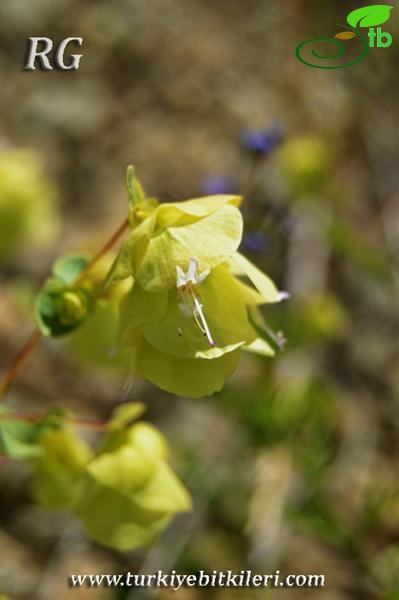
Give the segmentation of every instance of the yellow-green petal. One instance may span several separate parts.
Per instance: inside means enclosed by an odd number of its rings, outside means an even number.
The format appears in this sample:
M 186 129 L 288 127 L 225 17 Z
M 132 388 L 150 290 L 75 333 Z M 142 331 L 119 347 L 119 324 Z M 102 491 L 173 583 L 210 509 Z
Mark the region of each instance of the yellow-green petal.
M 264 340 L 260 338 L 256 338 L 251 344 L 244 346 L 244 350 L 252 353 L 257 354 L 264 356 L 273 356 L 275 353 L 274 349 Z
M 107 277 L 105 284 L 105 288 L 115 284 L 131 276 L 134 276 L 140 265 L 145 255 L 153 233 L 155 225 L 155 216 L 150 216 L 142 221 L 139 225 L 135 226 L 129 237 L 122 246 L 117 257 L 114 262 Z
M 220 265 L 214 269 L 198 288 L 198 293 L 202 304 L 204 314 L 213 338 L 220 354 L 227 352 L 226 348 L 236 344 L 251 343 L 257 336 L 256 332 L 249 321 L 247 307 L 259 303 L 259 294 L 232 276 L 225 265 Z M 160 321 L 143 326 L 143 335 L 150 343 L 160 351 L 180 357 L 193 358 L 200 355 L 198 353 L 210 351 L 210 343 L 198 326 L 193 317 L 187 318 L 180 309 L 176 290 L 170 290 L 167 313 Z
M 151 511 L 155 515 L 162 516 L 166 513 L 170 513 L 188 511 L 191 507 L 191 500 L 187 491 L 168 464 L 164 462 L 159 462 L 153 475 L 148 481 L 148 483 L 135 493 L 134 498 L 136 505 L 146 511 Z
M 244 347 L 245 342 L 239 342 L 222 348 L 216 347 L 211 347 L 204 351 L 197 351 L 195 355 L 196 358 L 200 358 L 204 359 L 211 360 L 218 358 L 229 352 L 233 352 L 239 348 Z
M 235 252 L 241 240 L 243 224 L 240 211 L 235 207 L 228 204 L 211 214 L 184 227 L 171 227 L 151 238 L 147 250 L 135 277 L 143 289 L 150 292 L 158 292 L 169 289 L 176 285 L 176 266 L 178 265 L 185 271 L 191 258 L 197 259 L 202 270 L 211 269 L 224 261 Z
M 212 394 L 216 391 L 221 390 L 227 377 L 233 373 L 238 364 L 241 353 L 239 349 L 212 360 L 197 358 L 181 358 L 161 352 L 142 338 L 137 355 L 136 372 L 137 376 L 153 383 L 162 389 L 177 395 L 196 398 Z
M 72 503 L 78 491 L 79 476 L 83 474 L 85 466 L 93 454 L 90 448 L 85 442 L 75 435 L 71 428 L 46 430 L 40 437 L 39 442 L 43 452 L 34 463 L 34 469 L 33 492 L 36 499 L 41 505 L 52 508 L 66 506 Z
M 175 226 L 182 226 L 207 216 L 215 212 L 227 204 L 234 206 L 239 207 L 242 201 L 242 197 L 235 195 L 212 195 L 174 203 L 167 203 L 161 204 L 157 210 L 157 226 L 164 228 Z
M 281 296 L 272 280 L 239 252 L 236 252 L 229 261 L 233 273 L 238 276 L 244 276 L 249 278 L 262 297 L 264 303 L 272 303 L 281 301 Z
M 147 546 L 167 524 L 171 515 L 166 514 L 155 520 L 152 514 L 142 510 L 137 506 L 134 500 L 134 495 L 129 496 L 116 490 L 97 483 L 94 479 L 87 475 L 76 506 L 76 512 L 88 533 L 92 538 L 105 545 L 118 550 L 124 551 L 138 547 Z
M 150 293 L 146 292 L 135 282 L 130 290 L 121 300 L 119 306 L 118 339 L 122 339 L 132 328 L 161 319 L 166 312 L 168 304 L 168 295 L 166 291 L 158 293 Z
M 168 457 L 168 447 L 165 439 L 161 434 L 158 429 L 153 426 L 149 423 L 144 422 L 140 422 L 129 429 L 127 441 L 140 451 L 140 452 L 151 460 L 158 462 L 161 460 L 166 460 Z
M 150 478 L 153 474 L 156 463 L 137 449 L 132 446 L 122 446 L 119 450 L 100 455 L 90 462 L 87 468 L 88 473 L 100 484 L 128 493 L 141 488 Z

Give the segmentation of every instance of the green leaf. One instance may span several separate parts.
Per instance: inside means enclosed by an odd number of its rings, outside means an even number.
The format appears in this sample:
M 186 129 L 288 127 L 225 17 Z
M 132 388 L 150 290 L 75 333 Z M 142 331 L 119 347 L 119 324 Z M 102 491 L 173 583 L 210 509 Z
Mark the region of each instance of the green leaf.
M 54 262 L 52 270 L 55 278 L 67 285 L 73 284 L 90 262 L 90 259 L 88 255 L 79 253 L 66 253 L 60 257 Z
M 50 409 L 48 413 L 38 420 L 32 421 L 25 419 L 21 420 L 18 415 L 7 411 L 4 407 L 0 407 L 0 452 L 8 456 L 13 459 L 24 459 L 41 456 L 43 452 L 40 441 L 40 436 L 49 429 L 59 428 L 64 416 L 63 412 L 57 408 Z
M 149 292 L 158 292 L 169 289 L 176 284 L 176 268 L 177 264 L 186 271 L 191 258 L 196 258 L 202 270 L 210 269 L 218 265 L 232 255 L 239 245 L 242 235 L 242 217 L 240 211 L 235 207 L 227 204 L 215 212 L 186 226 L 178 227 L 171 227 L 151 238 L 139 269 L 134 273 L 135 277 L 143 289 Z
M 31 458 L 40 455 L 41 449 L 38 445 L 36 440 L 38 429 L 37 424 L 26 421 L 14 420 L 11 413 L 8 421 L 7 414 L 2 408 L 0 411 L 0 453 L 5 455 L 12 459 L 19 460 Z
M 372 27 L 383 24 L 389 19 L 391 10 L 394 6 L 382 5 L 371 5 L 354 10 L 347 16 L 347 21 L 352 27 L 356 28 L 357 26 L 364 27 Z

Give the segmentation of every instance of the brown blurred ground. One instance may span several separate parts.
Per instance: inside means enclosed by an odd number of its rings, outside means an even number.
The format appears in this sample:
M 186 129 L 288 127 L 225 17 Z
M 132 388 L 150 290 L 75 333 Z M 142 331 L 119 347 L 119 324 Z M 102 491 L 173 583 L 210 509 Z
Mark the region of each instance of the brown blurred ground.
M 200 195 L 202 179 L 215 174 L 231 176 L 242 190 L 252 163 L 236 140 L 243 128 L 261 128 L 276 120 L 284 125 L 287 139 L 316 134 L 333 152 L 329 178 L 335 197 L 349 198 L 348 204 L 332 211 L 327 183 L 304 202 L 297 202 L 272 157 L 258 167 L 245 204 L 251 229 L 271 214 L 267 247 L 254 260 L 265 267 L 283 289 L 291 290 L 294 299 L 280 308 L 275 322 L 292 333 L 286 350 L 271 364 L 247 359 L 221 398 L 199 401 L 176 399 L 137 382 L 134 392 L 151 405 L 149 415 L 169 436 L 176 466 L 195 496 L 195 515 L 176 521 L 156 551 L 122 556 L 90 543 L 70 517 L 51 514 L 30 505 L 27 468 L 3 461 L 1 472 L 0 589 L 16 599 L 101 598 L 140 598 L 109 592 L 67 590 L 66 577 L 70 572 L 112 573 L 140 567 L 147 573 L 156 568 L 253 570 L 326 574 L 326 590 L 296 590 L 289 594 L 254 590 L 182 591 L 175 598 L 325 598 L 329 600 L 399 597 L 397 579 L 399 520 L 398 446 L 398 230 L 399 22 L 394 11 L 387 27 L 395 40 L 389 49 L 374 51 L 359 66 L 335 71 L 311 70 L 295 60 L 294 49 L 305 38 L 335 34 L 334 26 L 359 4 L 326 6 L 324 2 L 137 0 L 82 2 L 75 0 L 0 0 L 0 147 L 30 148 L 41 157 L 46 174 L 58 184 L 63 231 L 56 244 L 39 251 L 24 250 L 18 258 L 2 266 L 0 297 L 0 353 L 2 366 L 31 330 L 29 311 L 16 306 L 9 285 L 24 277 L 35 290 L 48 272 L 52 260 L 65 249 L 99 246 L 125 216 L 124 168 L 133 162 L 148 192 L 165 200 Z M 65 404 L 81 414 L 107 416 L 120 395 L 121 373 L 108 375 L 97 368 L 82 368 L 63 345 L 42 343 L 7 400 L 9 405 L 43 411 L 51 403 Z M 68 35 L 84 36 L 83 56 L 79 72 L 22 72 L 27 36 L 44 35 L 59 40 Z M 316 381 L 328 385 L 319 422 L 315 416 L 321 392 L 312 392 L 290 426 L 257 428 L 245 415 L 263 394 L 267 404 L 270 389 L 280 395 L 281 414 L 303 400 L 298 391 Z M 340 335 L 317 333 L 307 340 L 295 319 L 304 301 L 331 295 L 343 310 L 345 324 Z M 332 213 L 361 238 L 360 257 L 331 245 L 323 235 L 325 221 Z M 386 266 L 381 270 L 372 268 L 375 255 Z M 167 599 L 173 595 L 161 592 L 153 596 Z M 272 218 L 275 212 L 284 214 L 283 221 Z

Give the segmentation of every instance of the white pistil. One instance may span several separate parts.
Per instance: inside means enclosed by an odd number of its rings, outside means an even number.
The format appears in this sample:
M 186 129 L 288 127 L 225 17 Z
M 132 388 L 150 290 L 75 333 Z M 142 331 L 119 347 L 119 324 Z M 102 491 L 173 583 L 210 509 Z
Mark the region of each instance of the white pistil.
M 207 338 L 212 348 L 216 347 L 216 343 L 213 339 L 203 311 L 203 307 L 200 301 L 199 295 L 197 293 L 197 287 L 209 275 L 209 269 L 197 275 L 198 263 L 197 259 L 190 259 L 189 266 L 186 275 L 179 265 L 176 267 L 177 275 L 177 288 L 182 301 L 178 306 L 186 318 L 193 316 L 199 328 Z

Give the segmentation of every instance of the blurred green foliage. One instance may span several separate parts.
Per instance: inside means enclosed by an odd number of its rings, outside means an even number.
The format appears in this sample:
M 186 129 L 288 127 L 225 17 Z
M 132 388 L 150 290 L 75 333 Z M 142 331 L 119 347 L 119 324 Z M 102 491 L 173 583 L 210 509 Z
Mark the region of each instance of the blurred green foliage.
M 28 150 L 1 150 L 0 155 L 0 259 L 12 258 L 15 253 L 21 253 L 22 249 L 39 247 L 48 244 L 54 240 L 59 230 L 59 220 L 56 201 L 57 197 L 56 188 L 44 173 L 39 158 L 32 152 Z

